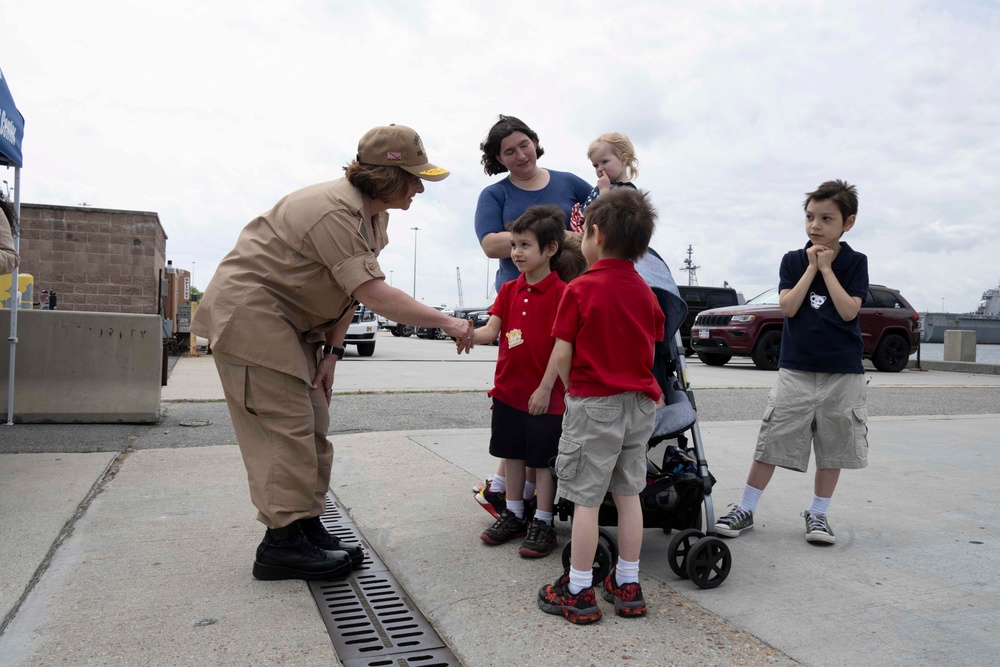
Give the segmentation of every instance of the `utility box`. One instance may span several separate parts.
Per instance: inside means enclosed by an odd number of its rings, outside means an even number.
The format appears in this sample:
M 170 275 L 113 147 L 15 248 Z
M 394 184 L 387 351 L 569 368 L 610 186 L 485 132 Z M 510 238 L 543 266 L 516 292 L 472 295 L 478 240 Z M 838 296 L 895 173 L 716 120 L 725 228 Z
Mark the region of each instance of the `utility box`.
M 190 272 L 182 269 L 177 269 L 172 265 L 172 261 L 168 261 L 165 274 L 166 289 L 164 295 L 164 306 L 163 317 L 173 322 L 171 334 L 188 333 L 190 325 Z M 179 311 L 183 307 L 187 307 L 187 314 L 185 328 L 181 328 L 181 317 Z
M 177 333 L 186 334 L 190 333 L 191 317 L 192 306 L 189 302 L 188 304 L 181 304 L 177 306 Z

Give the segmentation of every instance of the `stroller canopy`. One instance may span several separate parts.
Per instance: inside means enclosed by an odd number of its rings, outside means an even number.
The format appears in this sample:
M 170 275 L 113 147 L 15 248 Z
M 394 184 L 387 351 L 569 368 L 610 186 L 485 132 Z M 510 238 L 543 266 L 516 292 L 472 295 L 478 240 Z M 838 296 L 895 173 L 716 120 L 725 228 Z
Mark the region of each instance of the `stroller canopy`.
M 681 295 L 669 269 L 665 262 L 651 247 L 635 264 L 637 271 L 650 287 L 656 296 L 664 313 L 666 319 L 664 341 L 672 341 L 687 315 L 688 309 L 686 303 Z

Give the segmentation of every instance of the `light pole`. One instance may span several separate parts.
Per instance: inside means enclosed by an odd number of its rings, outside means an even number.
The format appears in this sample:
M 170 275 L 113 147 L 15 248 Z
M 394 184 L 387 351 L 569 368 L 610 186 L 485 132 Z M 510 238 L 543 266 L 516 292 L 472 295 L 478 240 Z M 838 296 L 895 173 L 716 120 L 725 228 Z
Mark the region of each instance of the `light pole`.
M 392 270 L 390 270 L 390 286 L 393 286 L 393 275 L 394 271 Z
M 414 252 L 413 275 L 413 292 L 412 296 L 415 300 L 416 296 L 416 278 L 417 256 L 417 233 L 420 228 L 418 227 L 409 228 L 414 231 Z

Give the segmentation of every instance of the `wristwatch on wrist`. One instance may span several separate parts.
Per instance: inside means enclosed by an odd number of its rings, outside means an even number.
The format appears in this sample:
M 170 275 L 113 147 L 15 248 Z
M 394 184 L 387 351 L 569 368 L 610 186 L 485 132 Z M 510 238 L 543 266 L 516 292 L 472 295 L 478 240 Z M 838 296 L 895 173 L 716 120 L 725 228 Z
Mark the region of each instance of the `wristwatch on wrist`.
M 346 350 L 342 347 L 338 347 L 330 345 L 325 345 L 321 348 L 324 356 L 331 355 L 331 354 L 335 356 L 339 359 L 343 359 Z

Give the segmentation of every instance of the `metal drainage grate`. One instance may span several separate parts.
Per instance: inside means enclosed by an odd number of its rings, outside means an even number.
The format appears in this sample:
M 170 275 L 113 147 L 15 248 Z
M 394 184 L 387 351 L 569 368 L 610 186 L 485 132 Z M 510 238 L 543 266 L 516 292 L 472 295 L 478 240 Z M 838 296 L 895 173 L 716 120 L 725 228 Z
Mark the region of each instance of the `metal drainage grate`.
M 338 657 L 345 667 L 373 667 L 382 666 L 409 667 L 462 667 L 460 663 L 405 593 L 386 566 L 362 540 L 358 529 L 331 491 L 327 496 L 326 512 L 321 516 L 321 521 L 329 532 L 347 543 L 362 544 L 366 549 L 366 556 L 362 566 L 343 579 L 308 583 L 326 625 Z

